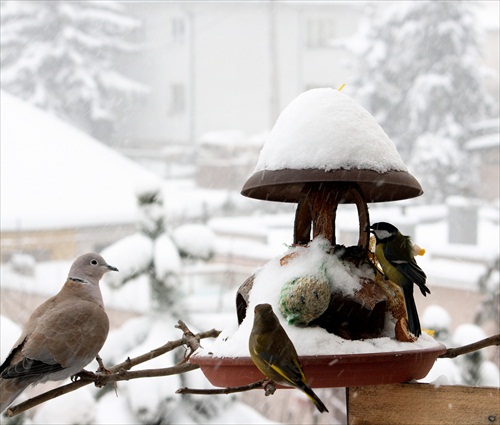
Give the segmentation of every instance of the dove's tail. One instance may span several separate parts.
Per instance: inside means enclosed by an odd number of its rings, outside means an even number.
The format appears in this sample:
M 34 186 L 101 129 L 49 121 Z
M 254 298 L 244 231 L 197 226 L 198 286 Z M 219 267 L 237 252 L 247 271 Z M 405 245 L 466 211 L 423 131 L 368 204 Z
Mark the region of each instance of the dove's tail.
M 0 378 L 0 413 L 4 412 L 12 403 L 32 382 L 32 380 L 15 378 L 9 379 Z

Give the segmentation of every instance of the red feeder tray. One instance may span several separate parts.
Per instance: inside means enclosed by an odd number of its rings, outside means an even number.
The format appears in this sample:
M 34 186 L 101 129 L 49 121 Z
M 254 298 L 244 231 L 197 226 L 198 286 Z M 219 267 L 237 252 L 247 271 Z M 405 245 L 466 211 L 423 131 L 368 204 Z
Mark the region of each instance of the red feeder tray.
M 318 388 L 344 387 L 399 383 L 424 378 L 428 373 L 439 355 L 443 354 L 447 350 L 444 345 L 440 344 L 432 348 L 415 350 L 373 353 L 311 356 L 301 356 L 300 360 L 311 387 Z M 223 358 L 208 356 L 194 356 L 190 358 L 191 363 L 199 365 L 207 379 L 216 387 L 232 387 L 246 385 L 263 379 L 263 375 L 256 367 L 250 357 L 230 358 Z

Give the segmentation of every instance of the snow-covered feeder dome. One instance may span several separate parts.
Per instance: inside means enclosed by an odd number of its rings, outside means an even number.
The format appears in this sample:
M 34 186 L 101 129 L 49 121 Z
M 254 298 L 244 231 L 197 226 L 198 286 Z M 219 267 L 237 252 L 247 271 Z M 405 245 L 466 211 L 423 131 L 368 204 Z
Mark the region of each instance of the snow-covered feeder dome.
M 279 116 L 261 151 L 254 173 L 246 182 L 242 190 L 244 196 L 260 199 L 285 202 L 297 202 L 306 184 L 316 182 L 353 182 L 359 185 L 367 202 L 391 201 L 415 197 L 424 193 L 419 183 L 408 171 L 395 146 L 371 114 L 348 96 L 337 90 L 329 88 L 320 88 L 306 91 L 293 100 Z M 353 202 L 347 198 L 342 202 Z

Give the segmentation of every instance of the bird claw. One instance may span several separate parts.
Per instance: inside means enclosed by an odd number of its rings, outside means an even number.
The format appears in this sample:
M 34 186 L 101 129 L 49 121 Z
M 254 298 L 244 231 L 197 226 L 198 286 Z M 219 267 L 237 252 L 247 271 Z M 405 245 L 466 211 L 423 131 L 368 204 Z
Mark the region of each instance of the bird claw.
M 276 386 L 274 381 L 269 379 L 264 381 L 263 380 L 262 387 L 265 392 L 265 396 L 273 395 L 274 394 L 276 390 Z
M 94 381 L 96 377 L 96 375 L 92 372 L 91 372 L 84 369 L 83 370 L 72 376 L 70 378 L 72 382 L 76 382 L 82 380 L 89 380 Z

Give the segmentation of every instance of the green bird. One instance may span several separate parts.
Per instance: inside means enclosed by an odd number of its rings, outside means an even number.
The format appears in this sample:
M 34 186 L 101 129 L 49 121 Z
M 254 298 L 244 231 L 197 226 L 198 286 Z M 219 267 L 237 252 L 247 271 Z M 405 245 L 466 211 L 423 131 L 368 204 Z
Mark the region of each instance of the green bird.
M 381 266 L 386 277 L 401 287 L 403 292 L 408 320 L 408 325 L 409 331 L 417 337 L 421 335 L 421 328 L 413 294 L 415 283 L 425 297 L 430 291 L 426 285 L 426 275 L 423 271 L 417 264 L 414 257 L 413 246 L 410 238 L 402 234 L 396 227 L 389 223 L 383 222 L 373 224 L 370 228 L 371 232 L 375 234 L 376 242 L 375 255 Z
M 324 404 L 313 391 L 308 384 L 307 379 L 300 364 L 296 349 L 269 304 L 260 304 L 255 307 L 255 314 L 253 326 L 249 340 L 249 348 L 252 360 L 256 366 L 266 378 L 270 379 L 276 383 L 286 386 L 292 386 L 304 392 L 321 413 L 328 411 Z

